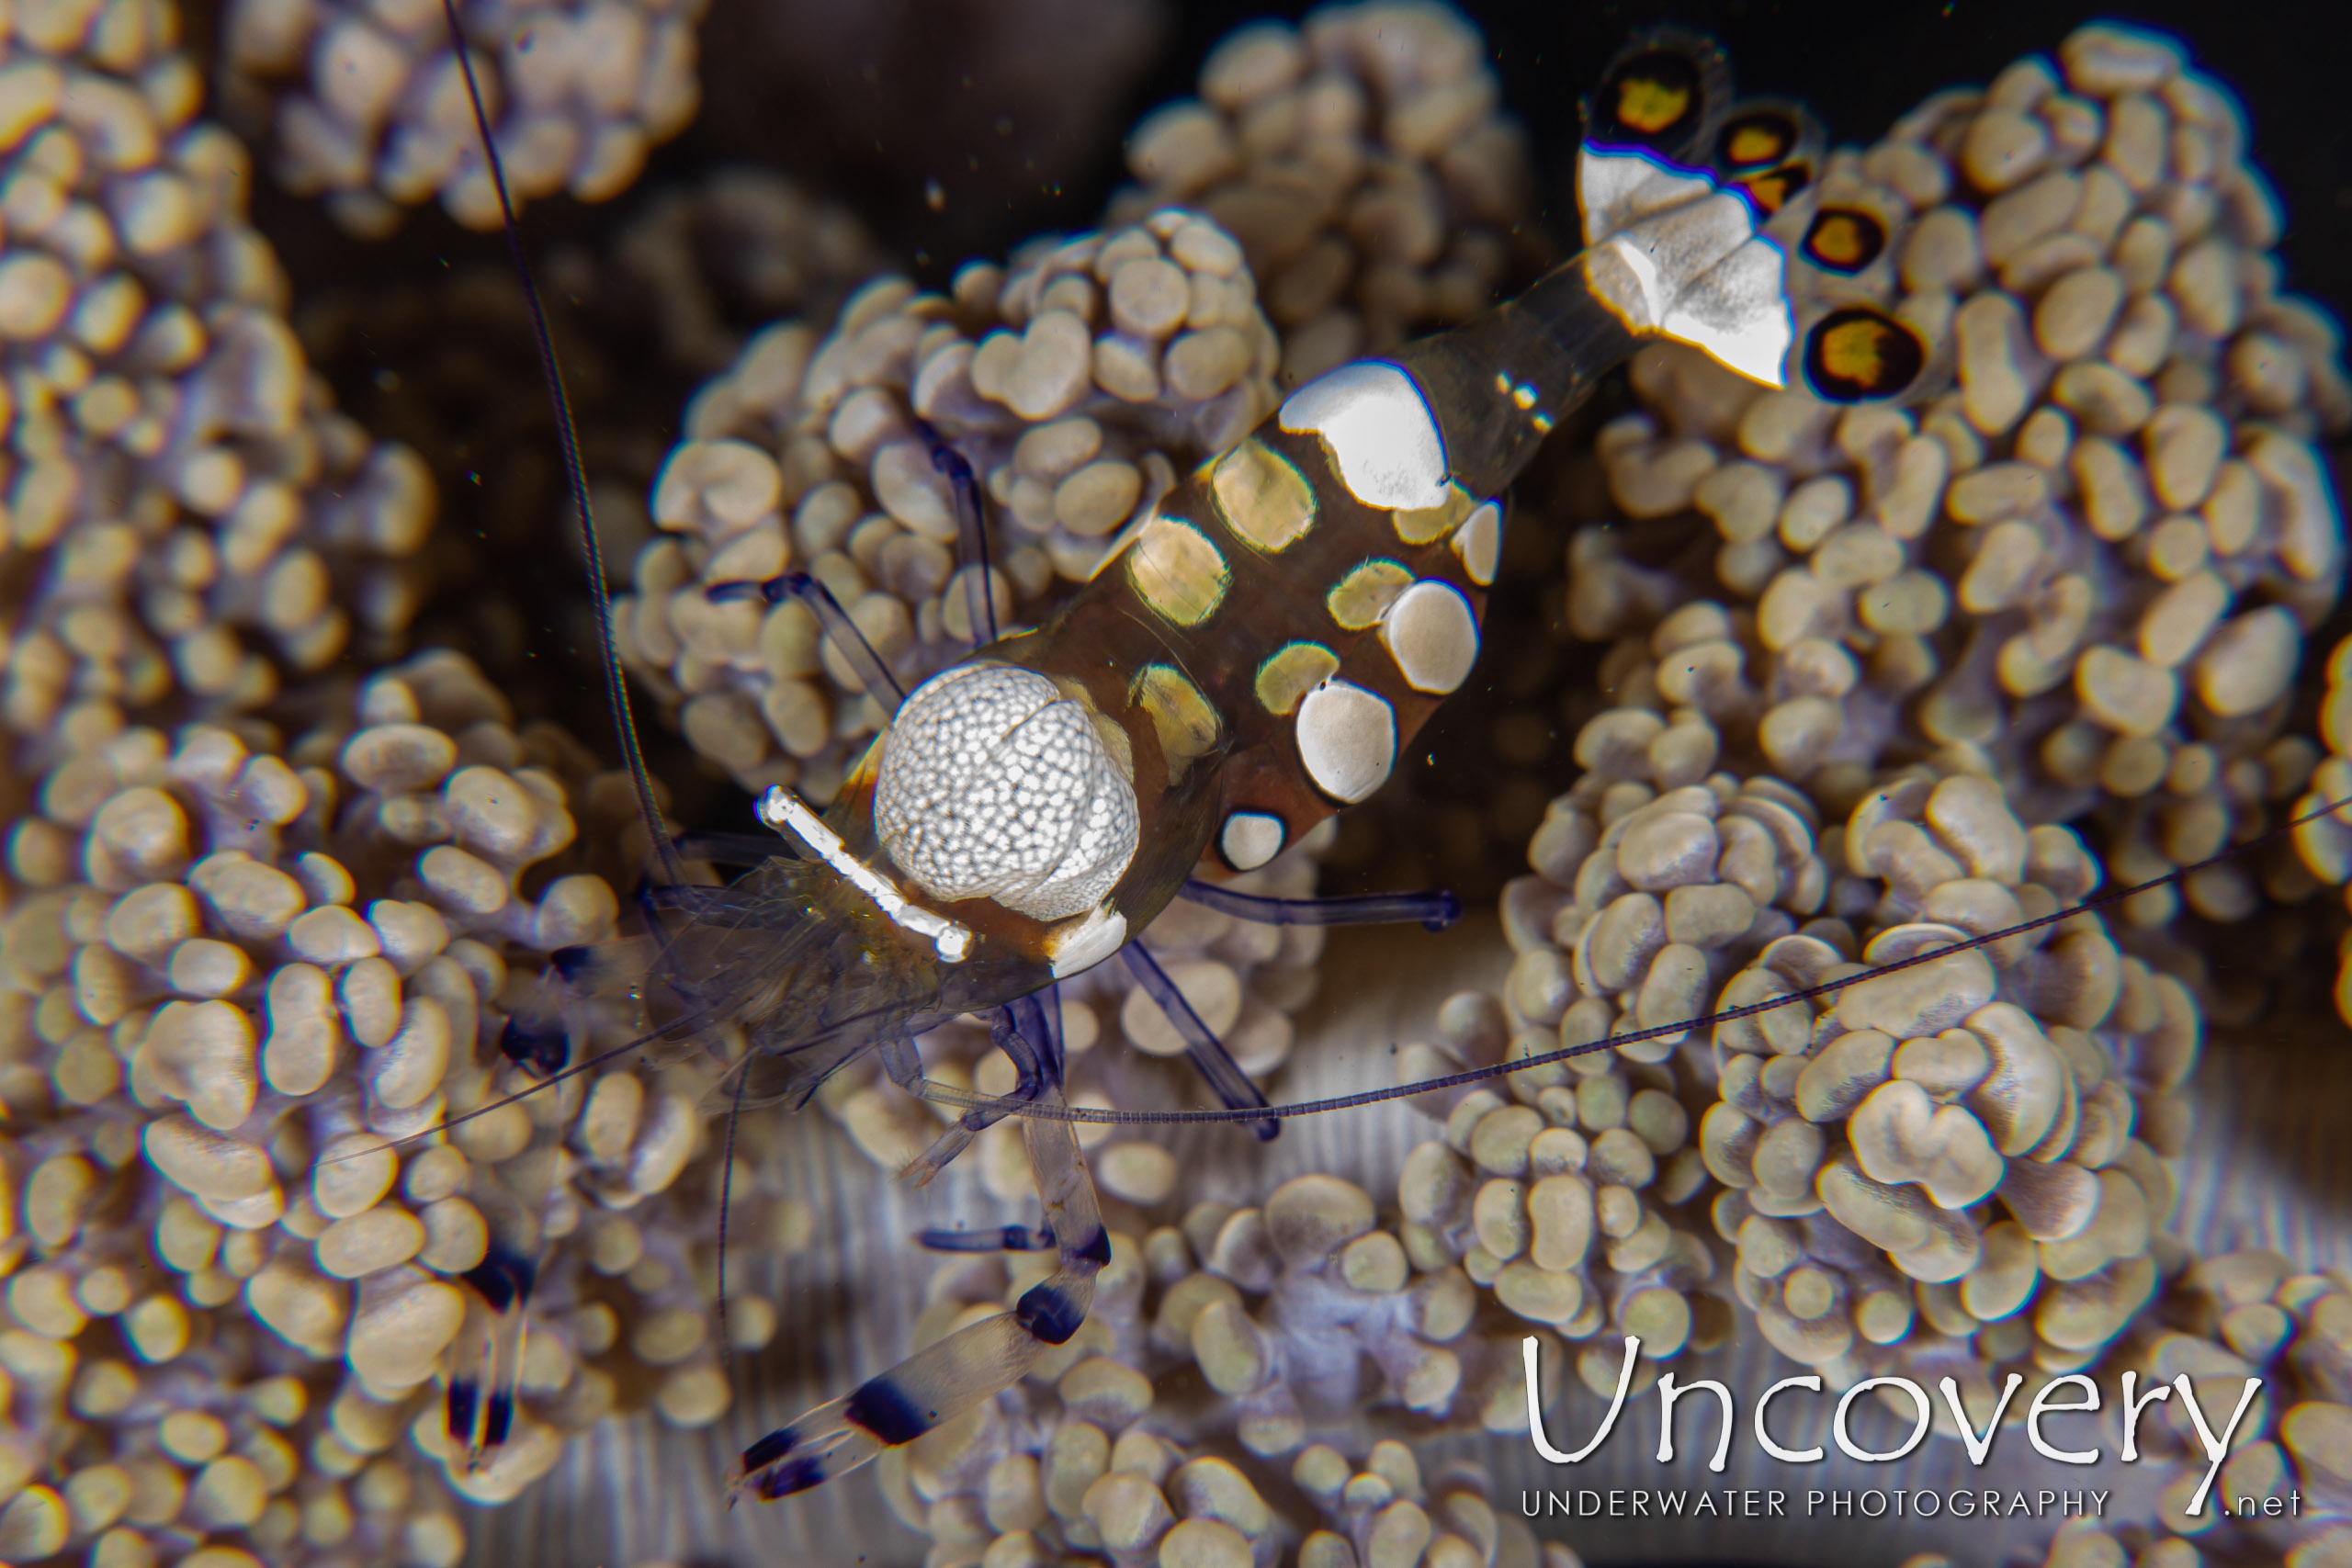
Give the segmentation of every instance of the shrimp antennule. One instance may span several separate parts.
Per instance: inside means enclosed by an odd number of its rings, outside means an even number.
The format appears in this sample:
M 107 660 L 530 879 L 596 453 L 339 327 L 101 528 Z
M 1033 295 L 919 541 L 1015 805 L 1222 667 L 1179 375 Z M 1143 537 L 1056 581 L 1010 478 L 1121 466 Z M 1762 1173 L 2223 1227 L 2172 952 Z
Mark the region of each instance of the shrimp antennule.
M 917 433 L 929 444 L 933 468 L 947 478 L 955 501 L 971 641 L 976 648 L 995 641 L 1000 634 L 994 609 L 990 563 L 979 480 L 968 460 L 927 422 L 917 421 Z
M 605 579 L 601 544 L 594 522 L 588 484 L 577 429 L 541 294 L 525 252 L 503 166 L 490 123 L 472 54 L 461 27 L 457 0 L 442 0 L 451 51 L 458 64 L 498 207 L 510 259 L 524 297 L 545 389 L 550 400 L 564 476 L 574 513 L 594 615 L 602 679 L 617 743 L 649 841 L 671 881 L 684 881 L 683 869 L 665 832 L 633 718 L 605 589 Z
M 827 586 L 808 573 L 796 571 L 759 582 L 741 581 L 715 583 L 706 590 L 706 599 L 718 604 L 758 595 L 773 605 L 792 598 L 807 606 L 817 617 L 831 646 L 849 663 L 868 693 L 888 694 L 888 707 L 893 709 L 904 699 L 905 691 Z

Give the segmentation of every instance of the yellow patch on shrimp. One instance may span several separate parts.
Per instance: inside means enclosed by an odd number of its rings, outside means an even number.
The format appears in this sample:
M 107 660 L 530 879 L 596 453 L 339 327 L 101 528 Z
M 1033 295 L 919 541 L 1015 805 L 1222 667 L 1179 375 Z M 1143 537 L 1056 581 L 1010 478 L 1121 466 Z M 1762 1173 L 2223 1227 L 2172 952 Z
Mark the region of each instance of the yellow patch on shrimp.
M 1376 558 L 1354 566 L 1327 595 L 1327 605 L 1335 622 L 1345 630 L 1359 631 L 1376 624 L 1387 608 L 1414 580 L 1412 573 L 1395 560 Z
M 1305 693 L 1337 671 L 1340 660 L 1332 651 L 1319 644 L 1308 641 L 1293 641 L 1281 648 L 1260 666 L 1253 686 L 1261 705 L 1271 714 L 1286 715 L 1293 711 Z
M 1233 532 L 1253 547 L 1269 553 L 1278 553 L 1305 535 L 1316 522 L 1317 501 L 1307 479 L 1292 462 L 1254 437 L 1246 439 L 1216 462 L 1210 484 L 1220 514 Z
M 1458 484 L 1450 484 L 1445 501 L 1434 507 L 1397 511 L 1392 514 L 1396 530 L 1401 541 L 1409 545 L 1425 544 L 1446 536 L 1467 515 L 1476 501 Z
M 1685 117 L 1690 108 L 1692 96 L 1689 87 L 1658 80 L 1654 77 L 1636 75 L 1620 84 L 1617 119 L 1631 130 L 1654 134 L 1670 129 Z
M 1171 774 L 1181 771 L 1183 763 L 1215 750 L 1223 729 L 1217 713 L 1207 698 L 1187 676 L 1170 665 L 1154 663 L 1138 671 L 1130 685 L 1130 701 L 1146 712 L 1169 761 Z
M 1230 568 L 1215 544 L 1193 523 L 1163 515 L 1148 521 L 1125 557 L 1129 581 L 1149 608 L 1178 626 L 1197 626 L 1212 615 L 1222 603 L 1230 581 Z

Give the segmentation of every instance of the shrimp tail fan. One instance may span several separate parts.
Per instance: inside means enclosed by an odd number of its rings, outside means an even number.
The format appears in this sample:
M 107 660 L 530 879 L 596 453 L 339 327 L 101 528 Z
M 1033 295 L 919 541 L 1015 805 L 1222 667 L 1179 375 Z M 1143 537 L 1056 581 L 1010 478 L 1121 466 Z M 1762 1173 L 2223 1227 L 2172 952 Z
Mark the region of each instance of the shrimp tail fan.
M 1728 107 L 1731 75 L 1719 48 L 1697 36 L 1668 28 L 1645 36 L 1621 53 L 1587 107 L 1587 133 L 1577 162 L 1577 194 L 1596 294 L 1635 331 L 1689 344 L 1744 376 L 1780 387 L 1794 331 L 1785 296 L 1784 254 L 1762 233 L 1757 204 L 1726 184 L 1711 165 L 1713 143 Z

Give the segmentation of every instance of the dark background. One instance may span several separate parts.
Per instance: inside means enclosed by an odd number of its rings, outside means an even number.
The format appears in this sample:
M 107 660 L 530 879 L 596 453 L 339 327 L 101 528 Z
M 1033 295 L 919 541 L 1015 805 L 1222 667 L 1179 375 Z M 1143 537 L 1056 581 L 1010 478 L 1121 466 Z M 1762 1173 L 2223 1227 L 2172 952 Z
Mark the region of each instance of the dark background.
M 539 268 L 598 486 L 605 519 L 639 504 L 703 370 L 666 362 L 641 300 L 594 260 L 657 195 L 728 164 L 764 164 L 852 209 L 874 229 L 889 258 L 937 288 L 967 258 L 998 258 L 1032 235 L 1091 228 L 1124 174 L 1123 137 L 1152 107 L 1192 93 L 1204 57 L 1231 29 L 1264 16 L 1303 17 L 1310 6 L 1157 0 L 714 0 L 700 31 L 703 109 L 619 199 L 591 208 L 564 197 L 533 204 L 523 216 L 525 243 Z M 2285 215 L 2284 284 L 2343 315 L 2352 292 L 2352 5 L 2226 5 L 2189 0 L 2100 6 L 2072 0 L 1543 0 L 1462 6 L 1483 31 L 1507 109 L 1524 124 L 1555 241 L 1574 236 L 1570 179 L 1582 93 L 1630 34 L 1668 20 L 1713 31 L 1730 51 L 1741 90 L 1807 99 L 1838 141 L 1866 144 L 1932 91 L 1977 83 L 2097 17 L 2151 26 L 2184 39 L 2193 63 L 2237 92 L 2250 123 L 2252 161 L 2272 180 Z M 554 459 L 555 437 L 502 240 L 458 229 L 435 207 L 414 210 L 390 240 L 360 243 L 264 174 L 254 184 L 255 220 L 277 246 L 294 283 L 296 324 L 345 407 L 377 434 L 409 441 L 435 467 L 444 510 L 431 599 L 414 638 L 466 647 L 530 716 L 559 716 L 603 750 L 592 627 Z M 744 819 L 743 802 L 644 725 L 687 820 Z M 1426 734 L 1431 751 L 1483 760 L 1486 719 L 1459 699 Z M 1530 567 L 1560 541 L 1519 539 Z M 190 23 L 200 51 L 211 32 L 200 0 Z M 608 532 L 608 555 L 618 566 L 634 549 Z M 1476 781 L 1479 766 L 1429 774 Z
M 1089 227 L 1119 174 L 1117 139 L 1149 107 L 1191 91 L 1203 56 L 1229 29 L 1263 16 L 1303 17 L 1312 6 L 1199 0 L 1151 13 L 1125 0 L 875 0 L 852 7 L 869 21 L 841 59 L 788 48 L 801 9 L 828 10 L 841 0 L 718 0 L 704 30 L 707 113 L 672 156 L 741 155 L 745 146 L 858 206 L 887 236 L 941 263 L 998 251 L 1031 231 Z M 2235 89 L 2249 113 L 2254 160 L 2274 181 L 2288 214 L 2288 284 L 2345 309 L 2352 290 L 2352 6 L 2183 0 L 2102 6 L 2074 0 L 1572 0 L 1462 5 L 1484 31 L 1507 107 L 1527 125 L 1557 228 L 1577 125 L 1577 97 L 1629 32 L 1668 20 L 1709 29 L 1729 48 L 1743 90 L 1796 96 L 1811 102 L 1837 141 L 1867 143 L 1931 90 L 1985 81 L 2018 55 L 2052 49 L 2077 24 L 2104 17 L 2158 28 L 2185 40 L 2194 63 Z M 1065 107 L 1100 92 L 1100 67 L 1127 51 L 1148 57 L 1106 136 Z M 940 178 L 949 201 L 936 215 L 922 201 L 924 178 Z M 1058 51 L 1070 61 L 1057 74 L 1040 62 Z
M 592 209 L 564 198 L 533 205 L 524 224 L 535 252 L 605 231 L 659 184 L 726 163 L 763 163 L 854 208 L 927 282 L 942 282 L 962 260 L 997 256 L 1035 232 L 1091 228 L 1123 172 L 1121 139 L 1149 107 L 1192 91 L 1203 57 L 1230 29 L 1262 16 L 1303 17 L 1312 6 L 1193 0 L 714 0 L 700 34 L 705 104 L 694 126 L 656 152 L 639 183 L 616 201 Z M 2342 311 L 2352 299 L 2352 6 L 2165 0 L 2109 6 L 2065 0 L 1543 0 L 1472 4 L 1459 7 L 1483 29 L 1507 107 L 1527 127 L 1555 230 L 1563 231 L 1580 93 L 1630 32 L 1668 20 L 1713 30 L 1729 49 L 1743 89 L 1806 98 L 1838 141 L 1866 144 L 1931 90 L 1985 81 L 2018 55 L 2053 49 L 2074 26 L 2101 17 L 2158 28 L 2185 40 L 2194 63 L 2236 90 L 2251 123 L 2253 161 L 2272 179 L 2286 213 L 2287 284 Z M 466 234 L 431 209 L 413 214 L 393 240 L 368 244 L 340 234 L 310 200 L 287 197 L 266 176 L 255 183 L 255 216 L 279 246 L 301 295 L 312 284 L 407 279 L 436 263 L 497 256 L 495 237 Z M 201 50 L 216 28 L 201 0 L 189 25 Z

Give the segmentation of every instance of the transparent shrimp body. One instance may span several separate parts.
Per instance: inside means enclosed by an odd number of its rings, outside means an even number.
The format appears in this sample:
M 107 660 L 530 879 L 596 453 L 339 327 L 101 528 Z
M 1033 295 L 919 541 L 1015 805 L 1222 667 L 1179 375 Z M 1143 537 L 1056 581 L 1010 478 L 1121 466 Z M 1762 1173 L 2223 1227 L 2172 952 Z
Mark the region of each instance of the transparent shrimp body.
M 1938 374 L 1911 324 L 1851 297 L 1892 247 L 1884 218 L 1813 189 L 1821 140 L 1801 110 L 1774 104 L 1727 109 L 1722 58 L 1700 40 L 1661 33 L 1622 55 L 1597 97 L 1579 183 L 1589 248 L 1518 299 L 1462 329 L 1301 387 L 1262 427 L 1163 500 L 1113 554 L 1101 577 L 1036 632 L 996 641 L 919 688 L 823 818 L 779 791 L 762 802 L 762 818 L 797 845 L 728 886 L 671 885 L 651 895 L 648 934 L 560 963 L 575 989 L 618 990 L 641 1005 L 658 1036 L 741 1035 L 737 1102 L 803 1099 L 828 1073 L 867 1050 L 920 1088 L 911 1034 L 949 1015 L 994 1010 L 996 1041 L 1022 1069 L 1012 1097 L 971 1104 L 967 1128 L 1012 1109 L 1040 1111 L 1023 1128 L 1047 1223 L 1043 1235 L 1008 1226 L 1002 1245 L 1050 1247 L 1058 1266 L 1010 1312 L 976 1324 L 752 1445 L 736 1483 L 763 1498 L 805 1490 L 917 1437 L 1011 1386 L 1083 1322 L 1109 1248 L 1086 1169 L 1061 1109 L 1058 1046 L 1041 989 L 1114 953 L 1207 863 L 1244 871 L 1264 863 L 1321 817 L 1372 792 L 1428 711 L 1468 675 L 1484 592 L 1497 570 L 1500 493 L 1593 380 L 1645 340 L 1677 339 L 1761 380 L 1787 362 L 1828 400 L 1922 397 Z M 501 1209 L 451 1382 L 451 1433 L 476 1453 L 497 1447 L 510 1425 L 540 1226 L 520 1203 Z M 1300 1114 L 1434 1089 L 1760 1015 L 2166 886 L 2261 839 L 2144 884 L 1788 994 L 1442 1078 L 1280 1109 Z M 1802 349 L 1792 355 L 1791 289 L 1806 299 Z M 2275 830 L 2278 837 L 2342 807 L 2335 801 Z
M 1471 670 L 1484 594 L 1496 574 L 1500 496 L 1561 417 L 1643 342 L 1673 337 L 1759 379 L 1777 380 L 1792 337 L 1777 246 L 1760 236 L 1750 201 L 1647 150 L 1615 154 L 1586 150 L 1586 205 L 1607 231 L 1521 297 L 1456 331 L 1329 373 L 1298 389 L 1250 436 L 1185 479 L 1121 540 L 1097 576 L 1040 628 L 989 645 L 916 689 L 825 818 L 844 855 L 888 886 L 881 897 L 816 856 L 760 873 L 762 893 L 809 923 L 768 948 L 740 947 L 754 1044 L 792 1063 L 794 1082 L 899 1037 L 919 1020 L 1011 1002 L 1103 956 L 1160 911 L 1202 862 L 1250 870 L 1330 813 L 1374 791 L 1415 730 Z M 763 1497 L 783 1496 L 842 1473 L 1007 1388 L 1081 1322 L 1107 1248 L 1069 1122 L 1039 1117 L 1023 1127 L 1059 1267 L 1012 1312 L 970 1326 L 748 1449 L 737 1483 Z M 956 929 L 963 956 L 948 960 L 936 934 L 887 911 L 892 898 Z M 1012 1098 L 1058 1098 L 1051 1074 Z M 682 931 L 673 956 L 713 939 Z M 1024 1034 L 1016 1014 L 999 1043 Z
M 741 1039 L 730 1092 L 736 1105 L 804 1101 L 829 1075 L 869 1051 L 909 1088 L 922 1088 L 913 1034 L 955 1015 L 989 1011 L 1019 1079 L 1008 1101 L 970 1110 L 920 1168 L 933 1171 L 1006 1108 L 1035 1109 L 1023 1130 L 1057 1267 L 1008 1313 L 968 1326 L 748 1449 L 736 1484 L 767 1498 L 806 1489 L 915 1438 L 1010 1386 L 1083 1323 L 1109 1251 L 1088 1173 L 1061 1106 L 1059 1044 L 1039 990 L 1114 953 L 1174 897 L 1206 855 L 1237 872 L 1261 865 L 1325 816 L 1376 790 L 1411 735 L 1476 661 L 1483 596 L 1498 570 L 1501 495 L 1564 413 L 1643 341 L 1675 338 L 1747 375 L 1776 382 L 1792 337 L 1779 250 L 1758 231 L 1759 202 L 1724 190 L 1702 166 L 1726 112 L 1728 73 L 1712 45 L 1669 33 L 1635 46 L 1613 65 L 1578 172 L 1589 248 L 1487 317 L 1388 357 L 1343 367 L 1296 390 L 1256 433 L 1191 476 L 1117 542 L 1098 576 L 1036 631 L 995 641 L 919 687 L 822 817 L 777 790 L 760 813 L 799 853 L 751 855 L 751 872 L 728 886 L 688 884 L 655 813 L 604 630 L 616 729 L 668 879 L 648 896 L 644 934 L 557 958 L 570 994 L 617 998 L 642 1014 L 636 1051 L 662 1039 Z M 518 1223 L 510 1267 L 476 1281 L 482 1309 L 450 1378 L 450 1437 L 479 1455 L 510 1422 L 537 1251 Z M 594 581 L 602 578 L 575 438 L 544 321 L 535 317 Z M 558 1043 L 575 1032 L 554 1019 L 523 1021 L 524 1044 Z M 1264 1104 L 1237 1072 L 1216 1085 L 1230 1105 Z M 1763 189 L 1757 170 L 1715 164 L 1747 191 Z M 504 207 L 503 175 L 485 129 L 485 154 Z M 868 652 L 869 691 L 895 689 Z

